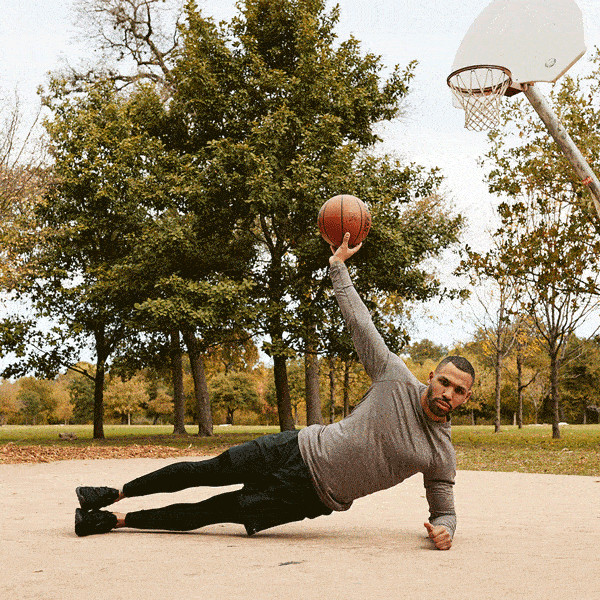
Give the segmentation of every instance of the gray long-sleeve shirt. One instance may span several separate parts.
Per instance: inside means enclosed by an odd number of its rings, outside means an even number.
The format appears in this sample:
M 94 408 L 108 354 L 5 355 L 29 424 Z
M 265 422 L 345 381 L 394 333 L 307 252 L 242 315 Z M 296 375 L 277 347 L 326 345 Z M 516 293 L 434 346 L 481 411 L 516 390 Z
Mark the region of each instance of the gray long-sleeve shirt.
M 341 262 L 334 262 L 330 270 L 336 296 L 360 359 L 373 384 L 350 415 L 337 423 L 326 425 L 310 425 L 299 432 L 299 444 L 302 457 L 308 467 L 321 500 L 333 510 L 347 510 L 355 499 L 392 486 L 421 471 L 423 475 L 432 525 L 445 525 L 453 537 L 456 525 L 453 495 L 456 462 L 449 423 L 435 422 L 427 417 L 421 405 L 421 396 L 427 387 L 414 377 L 400 358 L 389 350 L 373 323 L 370 314 L 354 288 L 345 265 Z

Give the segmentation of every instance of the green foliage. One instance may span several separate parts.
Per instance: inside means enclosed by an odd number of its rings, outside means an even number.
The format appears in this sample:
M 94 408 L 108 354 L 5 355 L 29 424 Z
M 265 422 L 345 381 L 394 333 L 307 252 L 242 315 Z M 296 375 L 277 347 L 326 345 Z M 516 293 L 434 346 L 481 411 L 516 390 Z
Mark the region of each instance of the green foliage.
M 94 408 L 94 385 L 93 381 L 86 377 L 80 376 L 76 376 L 71 379 L 68 385 L 69 394 L 73 408 L 73 422 L 78 423 L 88 423 L 93 420 Z
M 56 407 L 57 403 L 54 397 L 51 382 L 30 377 L 26 377 L 19 380 L 19 390 L 17 395 L 17 399 L 21 405 L 20 412 L 24 415 L 25 419 L 33 424 L 47 422 L 52 413 Z
M 426 360 L 430 360 L 434 362 L 438 362 L 448 354 L 448 350 L 445 346 L 436 344 L 427 338 L 408 346 L 407 350 L 412 360 L 422 365 Z
M 251 374 L 242 372 L 232 372 L 217 374 L 210 382 L 210 387 L 211 401 L 214 407 L 224 409 L 227 413 L 227 423 L 232 425 L 235 412 L 240 409 L 253 410 L 258 410 L 258 395 L 256 387 L 256 382 Z
M 597 399 L 597 391 L 600 387 L 600 336 L 592 339 L 579 339 L 574 336 L 569 341 L 571 358 L 564 367 L 561 379 L 561 395 L 565 419 L 569 422 L 586 422 L 599 414 L 600 403 Z
M 4 349 L 16 348 L 20 353 L 12 372 L 24 373 L 33 367 L 39 372 L 54 376 L 61 367 L 77 362 L 79 350 L 93 342 L 99 361 L 103 362 L 126 333 L 124 323 L 133 310 L 128 295 L 113 287 L 114 271 L 120 260 L 130 252 L 148 207 L 140 201 L 141 172 L 151 173 L 156 145 L 137 129 L 128 116 L 127 104 L 116 97 L 114 88 L 109 84 L 89 86 L 74 94 L 65 80 L 53 79 L 44 102 L 52 112 L 52 118 L 45 123 L 50 138 L 49 149 L 53 159 L 53 177 L 43 200 L 35 206 L 36 230 L 28 239 L 28 243 L 17 248 L 22 266 L 21 275 L 11 289 L 31 302 L 31 313 L 37 317 L 28 322 L 19 320 L 19 339 L 2 341 Z M 51 319 L 52 327 L 38 328 L 39 319 Z M 44 355 L 39 348 L 49 349 Z
M 0 380 L 0 424 L 4 425 L 12 419 L 18 412 L 18 403 L 17 399 L 18 389 L 18 383 L 4 380 Z
M 131 415 L 140 410 L 142 406 L 147 405 L 149 399 L 147 387 L 147 384 L 142 374 L 139 374 L 126 381 L 119 377 L 110 378 L 105 393 L 105 400 L 107 409 L 111 410 L 115 415 L 122 417 L 129 424 L 131 424 Z
M 395 69 L 384 79 L 382 58 L 363 52 L 357 39 L 336 40 L 337 8 L 328 13 L 324 2 L 316 0 L 248 0 L 239 4 L 239 14 L 228 24 L 217 26 L 200 14 L 194 2 L 187 5 L 187 23 L 182 36 L 183 45 L 174 70 L 178 83 L 170 113 L 179 124 L 174 145 L 196 155 L 205 198 L 222 210 L 220 216 L 251 231 L 256 257 L 247 264 L 258 311 L 253 320 L 252 332 L 264 338 L 263 350 L 276 360 L 288 360 L 311 345 L 316 351 L 352 352 L 337 312 L 331 317 L 332 300 L 324 291 L 330 286 L 325 268 L 330 250 L 320 239 L 316 225 L 317 212 L 325 199 L 340 192 L 356 194 L 369 204 L 376 224 L 358 260 L 360 268 L 357 283 L 394 348 L 407 336 L 386 298 L 396 294 L 395 308 L 400 304 L 400 298 L 422 300 L 440 293 L 440 283 L 423 263 L 456 242 L 462 221 L 435 194 L 441 180 L 439 173 L 371 153 L 378 141 L 376 124 L 397 117 L 417 63 Z

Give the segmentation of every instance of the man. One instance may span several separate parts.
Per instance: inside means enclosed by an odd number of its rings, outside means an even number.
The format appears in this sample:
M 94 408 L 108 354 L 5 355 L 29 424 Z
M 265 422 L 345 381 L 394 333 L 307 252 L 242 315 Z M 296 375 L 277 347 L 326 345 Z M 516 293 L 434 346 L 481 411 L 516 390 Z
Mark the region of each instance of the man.
M 450 550 L 456 526 L 453 491 L 456 463 L 450 436 L 449 414 L 469 399 L 475 375 L 472 365 L 464 358 L 455 356 L 444 359 L 429 376 L 428 387 L 421 383 L 412 375 L 402 360 L 388 349 L 353 286 L 344 263 L 361 248 L 348 248 L 349 233 L 343 242 L 330 259 L 330 271 L 337 300 L 364 368 L 372 380 L 372 385 L 350 416 L 332 425 L 312 425 L 298 432 L 285 432 L 263 437 L 232 448 L 215 458 L 198 462 L 179 462 L 129 482 L 122 489 L 85 487 L 76 488 L 81 508 L 76 510 L 75 529 L 79 536 L 105 532 L 121 527 L 148 529 L 189 530 L 216 523 L 230 522 L 243 524 L 249 535 L 272 526 L 349 509 L 355 499 L 395 485 L 418 472 L 422 472 L 431 516 L 425 526 L 429 537 L 439 550 Z M 176 491 L 195 486 L 221 486 L 242 483 L 242 489 L 218 495 L 196 504 L 176 504 L 162 508 L 126 513 L 113 513 L 99 509 L 126 497 Z

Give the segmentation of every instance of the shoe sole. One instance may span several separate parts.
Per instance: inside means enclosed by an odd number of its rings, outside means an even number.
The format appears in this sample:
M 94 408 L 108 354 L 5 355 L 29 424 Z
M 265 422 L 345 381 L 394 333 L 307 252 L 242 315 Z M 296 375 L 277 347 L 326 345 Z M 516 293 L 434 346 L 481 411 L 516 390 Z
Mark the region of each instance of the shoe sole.
M 75 514 L 75 531 L 76 535 L 80 537 L 85 537 L 86 533 L 81 531 L 80 527 L 83 522 L 84 518 L 83 517 L 83 511 L 80 509 L 76 509 Z
M 80 505 L 83 510 L 88 510 L 92 508 L 92 507 L 86 505 L 85 499 L 81 493 L 81 487 L 77 487 L 76 490 L 76 494 Z

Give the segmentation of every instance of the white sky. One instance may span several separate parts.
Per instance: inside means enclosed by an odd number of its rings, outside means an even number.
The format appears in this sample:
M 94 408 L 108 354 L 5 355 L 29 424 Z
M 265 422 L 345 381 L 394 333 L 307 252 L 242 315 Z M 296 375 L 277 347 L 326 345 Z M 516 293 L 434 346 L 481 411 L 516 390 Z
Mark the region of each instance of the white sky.
M 494 205 L 498 201 L 488 194 L 477 160 L 486 150 L 486 134 L 469 132 L 463 128 L 464 113 L 452 107 L 451 98 L 446 82 L 458 46 L 471 23 L 487 4 L 487 0 L 340 0 L 341 18 L 338 30 L 342 40 L 351 33 L 362 42 L 364 49 L 381 55 L 386 65 L 405 65 L 414 58 L 419 61 L 405 115 L 399 122 L 387 126 L 384 132 L 386 150 L 422 165 L 441 167 L 446 179 L 445 189 L 459 211 L 467 217 L 469 226 L 465 240 L 473 247 L 486 246 L 486 230 L 494 220 Z M 0 22 L 0 95 L 9 96 L 16 90 L 23 102 L 30 107 L 37 105 L 36 88 L 47 81 L 46 73 L 61 67 L 67 61 L 76 66 L 83 57 L 92 55 L 76 25 L 75 0 L 2 0 L 2 18 Z M 468 306 L 453 314 L 457 306 L 435 303 L 428 307 L 433 318 L 420 318 L 412 339 L 428 337 L 443 345 L 466 339 L 471 329 Z M 588 53 L 573 69 L 573 74 L 580 70 L 595 45 L 600 45 L 600 0 L 578 0 L 583 15 Z M 230 18 L 234 11 L 234 0 L 197 0 L 202 9 L 218 18 Z M 542 90 L 548 89 L 550 84 L 542 84 Z

